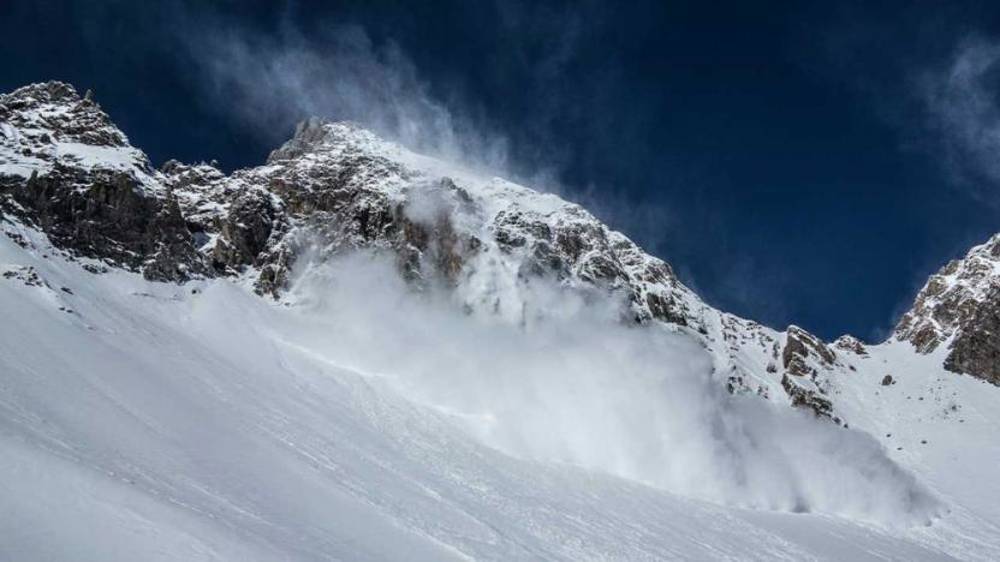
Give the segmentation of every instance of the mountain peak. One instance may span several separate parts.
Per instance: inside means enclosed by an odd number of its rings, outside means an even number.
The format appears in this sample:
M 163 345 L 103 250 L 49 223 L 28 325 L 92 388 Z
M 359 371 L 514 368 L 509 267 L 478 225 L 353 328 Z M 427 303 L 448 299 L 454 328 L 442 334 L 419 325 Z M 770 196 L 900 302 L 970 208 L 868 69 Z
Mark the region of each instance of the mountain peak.
M 80 175 L 81 186 L 94 174 L 125 172 L 134 178 L 141 188 L 154 188 L 156 183 L 152 176 L 153 170 L 145 154 L 129 145 L 128 139 L 103 110 L 88 96 L 81 98 L 72 86 L 62 82 L 52 81 L 22 87 L 9 94 L 0 94 L 0 174 L 28 178 L 34 175 L 54 175 L 75 170 L 86 171 L 85 177 Z
M 267 160 L 268 164 L 296 158 L 308 153 L 328 152 L 332 150 L 342 151 L 346 146 L 358 150 L 363 149 L 368 152 L 384 153 L 391 152 L 397 147 L 358 124 L 348 121 L 331 121 L 317 117 L 311 117 L 298 123 L 293 136 L 280 147 L 271 152 Z
M 1000 234 L 996 234 L 984 243 L 974 247 L 962 258 L 950 262 L 930 278 L 918 295 L 911 310 L 903 316 L 894 333 L 895 338 L 912 343 L 920 353 L 934 353 L 944 345 L 949 352 L 945 365 L 951 370 L 973 375 L 1000 384 L 1000 319 Z
M 559 311 L 537 308 L 535 291 L 552 286 L 587 303 L 601 298 L 627 323 L 659 326 L 697 338 L 714 357 L 714 372 L 731 392 L 753 394 L 806 408 L 838 421 L 830 397 L 830 375 L 842 367 L 836 353 L 825 343 L 797 326 L 781 332 L 712 308 L 679 280 L 671 267 L 572 202 L 442 159 L 416 153 L 354 124 L 313 118 L 300 123 L 291 139 L 270 154 L 266 164 L 226 174 L 210 164 L 187 165 L 170 161 L 158 171 L 149 168 L 145 154 L 134 148 L 96 105 L 59 82 L 32 86 L 0 98 L 0 105 L 9 117 L 0 140 L 0 205 L 27 223 L 38 225 L 60 249 L 143 273 L 148 279 L 182 282 L 199 277 L 231 277 L 246 280 L 259 294 L 281 299 L 288 297 L 295 271 L 357 249 L 391 256 L 402 278 L 415 285 L 439 284 L 448 289 L 463 309 L 524 326 Z
M 81 101 L 81 98 L 73 85 L 60 81 L 52 80 L 52 81 L 30 84 L 17 89 L 7 95 L 13 100 L 24 100 L 29 102 L 52 103 L 77 103 Z

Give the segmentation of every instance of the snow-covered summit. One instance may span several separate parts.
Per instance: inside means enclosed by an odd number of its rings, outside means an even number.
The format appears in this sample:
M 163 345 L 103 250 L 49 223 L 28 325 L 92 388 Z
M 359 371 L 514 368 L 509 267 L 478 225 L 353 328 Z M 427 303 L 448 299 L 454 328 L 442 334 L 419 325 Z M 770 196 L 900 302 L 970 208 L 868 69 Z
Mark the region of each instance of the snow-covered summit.
M 687 333 L 712 351 L 719 381 L 733 392 L 752 393 L 776 401 L 800 405 L 836 419 L 827 391 L 826 370 L 804 368 L 805 364 L 825 365 L 834 352 L 801 328 L 789 337 L 759 324 L 713 309 L 680 281 L 668 263 L 646 253 L 626 236 L 609 228 L 579 205 L 461 165 L 413 152 L 354 124 L 311 119 L 300 124 L 293 138 L 272 153 L 264 166 L 238 171 L 223 179 L 216 171 L 200 172 L 179 166 L 167 172 L 168 180 L 184 187 L 173 190 L 186 214 L 215 241 L 211 251 L 216 268 L 250 277 L 260 292 L 280 296 L 306 247 L 313 261 L 337 253 L 358 248 L 389 250 L 395 256 L 402 275 L 417 282 L 444 282 L 464 307 L 520 323 L 554 311 L 536 310 L 533 292 L 538 280 L 556 283 L 568 291 L 607 293 L 626 304 L 622 317 L 629 322 L 657 324 Z M 819 343 L 785 352 L 804 338 Z
M 145 154 L 130 145 L 126 136 L 113 124 L 108 116 L 90 96 L 89 92 L 82 98 L 69 84 L 53 81 L 47 83 L 25 86 L 9 94 L 0 94 L 0 174 L 29 178 L 32 174 L 43 175 L 58 174 L 69 169 L 87 172 L 88 178 L 103 172 L 123 172 L 132 176 L 141 187 L 154 188 L 159 184 Z M 86 188 L 86 180 L 81 178 L 80 186 Z
M 912 343 L 920 353 L 931 353 L 944 344 L 949 350 L 946 365 L 950 370 L 971 374 L 1000 385 L 1000 233 L 986 242 L 971 249 L 965 257 L 950 262 L 930 278 L 918 295 L 911 310 L 903 316 L 896 329 L 894 338 Z
M 394 257 L 401 275 L 413 283 L 446 285 L 464 308 L 520 324 L 556 311 L 538 309 L 533 294 L 542 282 L 595 299 L 622 303 L 621 316 L 628 323 L 654 323 L 695 337 L 714 355 L 716 376 L 733 392 L 756 394 L 777 401 L 805 406 L 835 418 L 827 391 L 827 358 L 835 352 L 800 328 L 786 334 L 712 308 L 681 282 L 668 263 L 649 255 L 622 233 L 610 229 L 581 206 L 462 165 L 413 152 L 354 124 L 310 119 L 300 124 L 292 138 L 272 153 L 263 165 L 226 174 L 211 164 L 186 165 L 172 160 L 155 171 L 89 96 L 81 97 L 67 84 L 54 82 L 25 87 L 2 98 L 5 131 L 0 201 L 6 211 L 46 232 L 58 245 L 77 254 L 141 272 L 149 279 L 183 281 L 196 277 L 238 277 L 261 293 L 280 299 L 290 286 L 294 271 L 356 249 L 385 252 Z M 60 157 L 67 142 L 86 147 L 89 158 Z

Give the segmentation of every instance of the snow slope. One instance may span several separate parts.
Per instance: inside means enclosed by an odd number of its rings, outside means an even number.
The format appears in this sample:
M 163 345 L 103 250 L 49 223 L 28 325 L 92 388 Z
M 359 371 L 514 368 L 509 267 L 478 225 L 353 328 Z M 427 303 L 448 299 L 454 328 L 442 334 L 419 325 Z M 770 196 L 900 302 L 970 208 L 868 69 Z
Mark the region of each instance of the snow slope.
M 854 427 L 864 430 L 880 440 L 892 458 L 909 469 L 949 507 L 950 514 L 945 518 L 974 530 L 969 536 L 977 536 L 985 553 L 998 547 L 1000 528 L 1000 484 L 996 478 L 996 467 L 1000 465 L 1000 440 L 995 433 L 1000 425 L 1000 412 L 997 407 L 1000 389 L 981 379 L 948 372 L 943 365 L 948 346 L 943 346 L 931 354 L 921 354 L 909 343 L 892 339 L 885 343 L 867 348 L 867 355 L 850 357 L 845 360 L 855 368 L 840 381 L 835 398 Z M 892 384 L 882 385 L 887 374 L 893 378 Z
M 460 370 L 441 380 L 399 375 L 429 374 L 458 356 L 427 349 L 432 369 L 393 373 L 376 370 L 421 362 L 421 357 L 388 357 L 436 341 L 421 337 L 414 324 L 391 319 L 351 328 L 337 319 L 357 320 L 357 302 L 365 302 L 353 286 L 314 282 L 320 272 L 304 272 L 285 305 L 264 300 L 225 278 L 179 285 L 150 282 L 121 270 L 93 276 L 49 246 L 43 235 L 9 222 L 4 231 L 23 235 L 24 247 L 0 236 L 0 307 L 5 312 L 0 333 L 0 560 L 382 560 L 386 559 L 743 560 L 988 560 L 1000 557 L 995 488 L 985 476 L 1000 458 L 990 434 L 997 421 L 995 388 L 953 377 L 939 383 L 965 403 L 961 428 L 920 415 L 920 421 L 896 418 L 882 404 L 912 390 L 901 383 L 889 391 L 872 382 L 875 366 L 841 389 L 870 430 L 892 430 L 907 447 L 894 456 L 945 501 L 942 508 L 877 457 L 857 471 L 833 461 L 834 479 L 816 479 L 828 493 L 840 477 L 847 496 L 869 476 L 879 485 L 901 485 L 913 505 L 881 497 L 864 518 L 822 512 L 823 501 L 813 513 L 739 507 L 741 497 L 768 497 L 773 491 L 703 500 L 698 490 L 614 475 L 614 466 L 568 457 L 550 442 L 522 448 L 481 429 L 483 410 L 470 402 L 461 413 L 443 392 L 458 376 L 476 377 L 478 373 Z M 770 422 L 768 436 L 795 436 L 774 425 L 822 423 L 762 401 L 715 396 L 704 403 L 715 410 L 756 404 L 752 420 Z M 684 341 L 673 341 L 672 356 L 695 368 L 711 359 Z M 599 382 L 550 345 L 549 367 L 562 365 L 583 382 Z M 386 356 L 364 364 L 356 350 L 366 336 L 385 345 Z M 824 442 L 823 430 L 804 429 L 829 447 L 858 446 L 852 437 Z M 744 458 L 777 468 L 764 450 L 751 449 Z M 691 439 L 706 440 L 695 424 L 712 420 L 689 415 Z M 929 392 L 934 370 L 907 383 Z M 470 318 L 473 336 L 495 329 Z M 878 350 L 867 361 L 874 364 L 900 349 Z M 602 413 L 609 424 L 628 417 L 614 409 Z M 550 420 L 584 421 L 579 412 L 559 418 L 552 409 Z M 959 435 L 974 447 L 957 448 L 947 441 Z M 860 435 L 823 422 L 828 431 L 847 436 Z M 501 351 L 495 358 L 500 374 L 510 355 Z M 581 399 L 610 391 L 583 387 Z M 681 399 L 697 397 L 678 380 Z M 929 443 L 924 449 L 913 443 L 926 431 Z M 554 428 L 556 436 L 590 436 Z M 631 335 L 610 338 L 627 347 Z M 370 305 L 376 319 L 384 308 Z

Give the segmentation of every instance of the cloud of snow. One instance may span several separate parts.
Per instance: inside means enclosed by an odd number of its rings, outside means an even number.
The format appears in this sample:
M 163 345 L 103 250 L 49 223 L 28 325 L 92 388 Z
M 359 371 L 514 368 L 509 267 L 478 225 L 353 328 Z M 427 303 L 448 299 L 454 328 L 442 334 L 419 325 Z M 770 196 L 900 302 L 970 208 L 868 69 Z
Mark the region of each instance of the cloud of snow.
M 466 107 L 456 111 L 459 102 L 446 103 L 434 96 L 412 62 L 394 41 L 375 42 L 361 26 L 332 24 L 321 34 L 305 34 L 292 24 L 283 25 L 277 33 L 255 33 L 236 25 L 221 24 L 188 46 L 190 54 L 219 104 L 273 142 L 282 142 L 291 123 L 310 117 L 352 121 L 416 150 L 485 167 L 501 170 L 507 163 L 507 148 L 504 136 L 489 128 Z
M 730 396 L 712 376 L 710 358 L 694 340 L 659 329 L 631 328 L 616 322 L 619 304 L 539 283 L 519 287 L 525 310 L 521 322 L 476 312 L 456 301 L 456 292 L 426 288 L 418 292 L 403 283 L 391 265 L 367 253 L 301 267 L 291 298 L 297 305 L 289 310 L 309 327 L 282 335 L 332 363 L 364 373 L 413 400 L 447 415 L 483 443 L 518 457 L 549 463 L 566 463 L 606 472 L 676 493 L 739 506 L 786 511 L 831 513 L 886 523 L 929 523 L 940 506 L 911 476 L 888 459 L 880 444 L 868 436 L 756 398 Z
M 457 206 L 454 194 L 438 184 L 431 183 L 429 184 L 418 184 L 413 187 L 407 197 L 404 211 L 409 219 L 418 224 L 432 227 L 443 217 L 450 216 Z
M 363 255 L 336 263 L 307 265 L 295 289 L 304 323 L 299 332 L 281 335 L 336 363 L 373 376 L 429 407 L 444 412 L 485 443 L 513 455 L 545 462 L 567 463 L 607 472 L 681 494 L 750 507 L 795 511 L 818 511 L 889 522 L 925 522 L 938 510 L 937 503 L 908 475 L 888 459 L 878 443 L 868 437 L 756 399 L 729 396 L 712 377 L 710 359 L 693 341 L 658 330 L 629 329 L 618 324 L 618 304 L 541 282 L 521 286 L 514 276 L 489 275 L 485 266 L 451 294 L 428 289 L 418 295 L 400 281 L 391 266 Z M 265 134 L 286 130 L 288 123 L 310 116 L 354 120 L 413 149 L 467 164 L 502 170 L 509 166 L 504 136 L 434 96 L 410 59 L 392 42 L 377 42 L 358 26 L 332 26 L 324 37 L 306 36 L 291 25 L 276 35 L 254 35 L 237 28 L 223 29 L 196 47 L 200 68 L 213 83 L 217 97 Z M 419 222 L 430 222 L 450 201 L 418 197 L 406 212 Z M 480 297 L 473 311 L 492 310 L 487 300 L 495 294 L 495 316 L 472 313 L 454 295 Z M 554 73 L 566 56 L 553 58 Z M 540 184 L 555 184 L 550 174 Z
M 1000 182 L 1000 118 L 1000 45 L 981 38 L 971 38 L 962 42 L 946 65 L 924 73 L 920 80 L 922 98 L 926 105 L 932 128 L 940 134 L 951 171 L 957 181 L 964 183 L 985 179 L 991 183 Z
M 333 22 L 305 31 L 294 17 L 282 22 L 274 31 L 261 32 L 239 23 L 217 18 L 204 9 L 171 13 L 179 28 L 203 32 L 182 34 L 182 48 L 199 74 L 198 87 L 208 86 L 207 94 L 221 112 L 229 113 L 275 146 L 286 140 L 294 123 L 310 117 L 353 121 L 412 150 L 506 178 L 583 204 L 598 217 L 628 231 L 649 246 L 663 241 L 665 231 L 676 231 L 676 216 L 666 204 L 647 198 L 631 199 L 611 185 L 570 185 L 562 181 L 567 149 L 553 132 L 554 121 L 568 110 L 579 114 L 580 108 L 567 109 L 577 85 L 566 79 L 565 71 L 588 34 L 588 29 L 598 24 L 605 8 L 595 5 L 583 7 L 520 6 L 496 5 L 499 26 L 506 34 L 541 38 L 541 44 L 514 42 L 506 54 L 521 69 L 527 69 L 524 87 L 532 89 L 530 118 L 520 119 L 516 148 L 502 125 L 492 120 L 487 110 L 461 94 L 462 88 L 443 88 L 429 81 L 403 49 L 391 39 L 376 40 L 364 27 Z M 593 125 L 599 113 L 586 120 Z

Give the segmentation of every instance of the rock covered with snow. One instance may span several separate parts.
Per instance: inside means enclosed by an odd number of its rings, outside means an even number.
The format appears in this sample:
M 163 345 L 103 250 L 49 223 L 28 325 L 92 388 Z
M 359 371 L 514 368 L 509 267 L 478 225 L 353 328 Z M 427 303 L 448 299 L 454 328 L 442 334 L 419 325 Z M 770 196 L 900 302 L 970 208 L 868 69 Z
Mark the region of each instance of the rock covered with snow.
M 580 206 L 476 170 L 411 152 L 356 125 L 311 119 L 299 125 L 293 138 L 271 153 L 265 164 L 227 174 L 211 164 L 188 165 L 171 160 L 156 171 L 89 96 L 82 98 L 67 84 L 53 82 L 25 87 L 1 97 L 0 208 L 45 232 L 57 247 L 139 272 L 152 280 L 179 281 L 200 277 L 229 276 L 244 280 L 259 293 L 280 299 L 290 286 L 294 270 L 358 248 L 392 255 L 401 276 L 415 284 L 446 286 L 467 311 L 495 315 L 517 324 L 554 312 L 533 308 L 532 292 L 542 283 L 606 302 L 621 302 L 620 318 L 627 323 L 656 324 L 697 338 L 713 355 L 716 374 L 730 392 L 753 394 L 834 417 L 826 387 L 838 370 L 831 347 L 797 326 L 780 332 L 710 307 L 680 281 L 668 263 L 651 256 L 620 232 L 613 231 Z
M 81 98 L 72 87 L 59 81 L 25 87 L 0 97 L 0 208 L 46 233 L 57 246 L 82 256 L 102 259 L 112 265 L 142 272 L 148 279 L 179 281 L 207 273 L 206 263 L 192 246 L 191 237 L 176 200 L 165 190 L 162 176 L 152 169 L 145 154 L 131 146 L 125 136 L 89 96 Z
M 861 356 L 867 356 L 868 352 L 864 343 L 856 337 L 849 334 L 844 334 L 836 339 L 833 343 L 833 347 L 845 351 Z
M 522 323 L 551 312 L 532 309 L 532 287 L 540 281 L 594 296 L 609 295 L 623 302 L 622 319 L 632 324 L 658 323 L 698 338 L 713 354 L 717 374 L 732 393 L 749 393 L 810 408 L 818 414 L 831 415 L 832 407 L 823 397 L 822 374 L 784 376 L 789 367 L 778 360 L 784 340 L 779 332 L 710 307 L 681 282 L 668 264 L 648 254 L 621 233 L 612 230 L 580 206 L 514 183 L 411 152 L 351 123 L 329 123 L 313 119 L 300 124 L 293 138 L 272 153 L 265 165 L 224 176 L 215 170 L 174 165 L 164 173 L 187 217 L 196 217 L 205 240 L 215 240 L 210 251 L 217 270 L 249 277 L 258 292 L 279 297 L 288 286 L 292 269 L 309 260 L 322 260 L 342 252 L 360 248 L 392 253 L 402 276 L 417 284 L 442 283 L 451 288 L 463 307 Z M 827 346 L 820 342 L 802 357 Z
M 930 278 L 918 295 L 911 310 L 904 315 L 896 328 L 894 338 L 912 343 L 920 353 L 932 353 L 943 345 L 949 350 L 944 365 L 951 371 L 972 375 L 1000 385 L 1000 233 L 985 243 L 971 249 L 964 258 L 952 261 Z
M 130 145 L 126 136 L 113 124 L 108 116 L 88 94 L 82 98 L 71 85 L 55 81 L 26 86 L 7 94 L 0 94 L 0 174 L 28 178 L 34 175 L 58 175 L 70 170 L 76 173 L 84 172 L 77 187 L 86 188 L 93 177 L 118 173 L 130 176 L 138 188 L 154 189 L 160 186 L 145 154 Z

